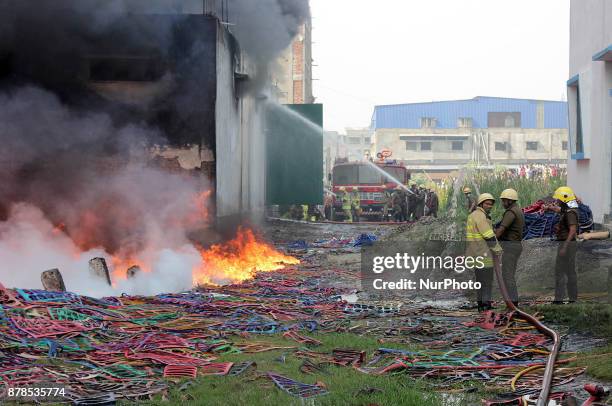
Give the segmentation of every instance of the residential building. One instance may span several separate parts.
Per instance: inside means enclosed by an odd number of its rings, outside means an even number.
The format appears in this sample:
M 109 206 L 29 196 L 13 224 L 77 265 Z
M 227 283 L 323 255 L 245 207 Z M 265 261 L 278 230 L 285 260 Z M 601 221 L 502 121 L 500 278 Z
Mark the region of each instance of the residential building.
M 346 152 L 345 156 L 350 161 L 358 161 L 363 160 L 369 156 L 371 147 L 372 133 L 371 129 L 367 128 L 345 128 L 346 133 L 342 139 Z
M 609 222 L 612 214 L 612 3 L 608 0 L 571 0 L 570 8 L 570 77 L 567 82 L 568 100 L 570 149 L 568 153 L 568 183 L 575 191 L 591 208 L 596 222 Z
M 393 158 L 400 160 L 412 170 L 425 172 L 433 178 L 443 178 L 454 172 L 467 163 L 474 162 L 482 166 L 505 165 L 509 167 L 517 167 L 524 164 L 537 163 L 566 164 L 568 143 L 567 128 L 567 106 L 566 102 L 478 96 L 472 99 L 408 104 L 376 106 L 373 114 L 371 128 L 373 132 L 371 155 L 375 156 L 383 150 L 390 150 Z

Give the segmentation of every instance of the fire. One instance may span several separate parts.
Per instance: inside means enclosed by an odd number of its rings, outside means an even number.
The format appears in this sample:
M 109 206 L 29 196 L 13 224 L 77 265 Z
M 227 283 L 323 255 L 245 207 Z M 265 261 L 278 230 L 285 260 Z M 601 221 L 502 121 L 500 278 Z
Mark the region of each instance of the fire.
M 200 249 L 203 264 L 193 271 L 193 285 L 209 284 L 223 282 L 239 282 L 252 278 L 256 272 L 267 272 L 282 269 L 288 264 L 300 264 L 299 260 L 278 251 L 271 245 L 258 241 L 251 230 L 240 228 L 235 238 L 223 244 L 214 245 L 207 249 Z
M 123 257 L 119 255 L 112 255 L 110 261 L 111 280 L 113 281 L 113 286 L 117 280 L 123 280 L 127 279 L 127 273 L 128 269 L 134 266 L 138 267 L 141 271 L 145 272 L 149 272 L 151 271 L 150 267 L 146 265 L 146 263 L 130 256 L 126 257 Z

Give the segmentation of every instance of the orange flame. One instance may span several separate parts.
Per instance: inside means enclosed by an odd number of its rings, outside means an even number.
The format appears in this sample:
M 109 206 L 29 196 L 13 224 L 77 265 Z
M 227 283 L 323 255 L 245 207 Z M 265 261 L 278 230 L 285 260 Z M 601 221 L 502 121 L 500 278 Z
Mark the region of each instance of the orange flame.
M 200 253 L 202 257 L 203 264 L 193 271 L 193 281 L 194 285 L 240 282 L 252 278 L 256 272 L 267 272 L 282 269 L 288 264 L 300 264 L 299 260 L 278 251 L 271 245 L 258 241 L 251 230 L 239 228 L 236 238 L 223 244 L 214 245 L 207 249 L 201 249 Z

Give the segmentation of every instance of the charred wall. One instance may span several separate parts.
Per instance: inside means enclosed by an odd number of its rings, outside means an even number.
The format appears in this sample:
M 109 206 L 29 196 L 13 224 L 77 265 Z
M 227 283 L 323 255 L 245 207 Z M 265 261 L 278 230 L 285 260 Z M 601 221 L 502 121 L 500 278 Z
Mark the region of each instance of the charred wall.
M 160 129 L 172 146 L 195 144 L 215 151 L 216 46 L 217 36 L 217 20 L 213 17 L 201 15 L 126 15 L 109 19 L 103 28 L 96 28 L 91 16 L 61 9 L 47 10 L 39 14 L 17 7 L 13 12 L 10 25 L 4 27 L 0 44 L 0 89 L 6 92 L 29 84 L 41 87 L 59 96 L 62 102 L 77 110 L 103 112 L 109 114 L 118 126 L 131 122 L 148 125 Z

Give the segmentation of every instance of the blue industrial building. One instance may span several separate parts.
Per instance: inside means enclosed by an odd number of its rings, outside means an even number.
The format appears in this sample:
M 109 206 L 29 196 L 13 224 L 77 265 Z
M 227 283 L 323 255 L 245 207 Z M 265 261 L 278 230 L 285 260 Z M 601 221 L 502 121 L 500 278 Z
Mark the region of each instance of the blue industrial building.
M 503 165 L 517 167 L 524 164 L 543 163 L 566 164 L 568 152 L 568 119 L 567 102 L 478 96 L 473 99 L 375 106 L 371 121 L 372 141 L 370 153 L 374 155 L 383 150 L 390 150 L 395 158 L 400 160 L 413 169 L 442 177 L 470 162 L 483 166 Z
M 489 121 L 490 113 L 498 113 L 515 112 L 520 113 L 520 128 L 538 128 L 555 129 L 568 128 L 567 103 L 563 101 L 548 101 L 478 96 L 472 99 L 460 100 L 375 106 L 372 118 L 372 129 L 404 128 L 409 129 L 422 128 L 422 118 L 429 117 L 436 119 L 436 128 L 445 129 L 461 128 L 461 118 L 471 118 L 471 127 L 477 129 L 490 128 Z M 538 112 L 543 112 L 543 121 L 538 123 Z

